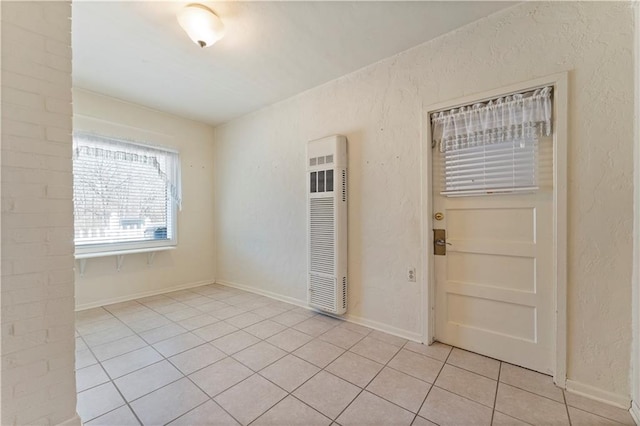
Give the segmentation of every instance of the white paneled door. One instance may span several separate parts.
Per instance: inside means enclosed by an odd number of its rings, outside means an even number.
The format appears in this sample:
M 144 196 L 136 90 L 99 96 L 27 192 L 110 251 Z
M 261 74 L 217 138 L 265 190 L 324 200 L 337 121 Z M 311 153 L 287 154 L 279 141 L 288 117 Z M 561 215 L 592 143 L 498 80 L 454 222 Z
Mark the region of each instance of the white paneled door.
M 435 340 L 548 374 L 554 374 L 555 305 L 553 275 L 553 191 L 543 166 L 540 170 L 540 188 L 534 192 L 493 195 L 447 197 L 442 195 L 442 172 L 441 153 L 434 148 L 433 227 L 446 233 L 446 255 L 434 255 L 435 277 Z M 546 141 L 548 148 L 541 148 L 540 161 L 550 164 L 550 141 Z

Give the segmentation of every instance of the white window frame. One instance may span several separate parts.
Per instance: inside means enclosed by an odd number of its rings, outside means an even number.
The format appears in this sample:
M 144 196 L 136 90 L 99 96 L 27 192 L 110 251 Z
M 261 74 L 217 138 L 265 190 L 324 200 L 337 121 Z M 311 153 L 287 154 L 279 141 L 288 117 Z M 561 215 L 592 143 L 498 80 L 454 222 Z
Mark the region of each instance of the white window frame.
M 121 256 L 126 254 L 141 253 L 148 253 L 175 249 L 178 244 L 178 206 L 170 197 L 167 201 L 168 205 L 167 216 L 167 224 L 171 223 L 172 231 L 170 239 L 107 243 L 76 245 L 74 240 L 76 259 L 84 259 L 111 256 Z M 121 138 L 110 137 L 96 134 L 95 136 L 105 140 L 106 141 L 111 140 L 118 143 L 123 143 L 166 152 L 177 154 L 178 165 L 180 161 L 179 151 L 170 148 L 136 142 Z M 122 262 L 119 259 L 119 270 Z M 153 258 L 151 255 L 149 264 Z

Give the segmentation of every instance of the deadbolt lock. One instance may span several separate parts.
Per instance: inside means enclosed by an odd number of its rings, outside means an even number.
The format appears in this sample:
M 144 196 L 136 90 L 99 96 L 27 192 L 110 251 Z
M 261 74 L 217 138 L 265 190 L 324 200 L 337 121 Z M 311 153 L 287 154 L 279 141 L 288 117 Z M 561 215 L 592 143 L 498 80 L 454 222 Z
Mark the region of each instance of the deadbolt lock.
M 444 214 L 441 212 L 437 212 L 434 214 L 434 218 L 439 221 L 443 219 L 444 218 Z

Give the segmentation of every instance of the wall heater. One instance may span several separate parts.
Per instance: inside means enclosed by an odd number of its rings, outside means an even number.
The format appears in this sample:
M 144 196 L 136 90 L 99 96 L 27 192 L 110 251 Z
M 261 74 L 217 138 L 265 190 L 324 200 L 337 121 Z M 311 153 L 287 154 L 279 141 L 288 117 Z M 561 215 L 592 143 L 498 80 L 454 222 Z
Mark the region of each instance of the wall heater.
M 308 259 L 308 302 L 311 307 L 335 314 L 345 314 L 347 307 L 347 142 L 344 136 L 336 135 L 309 142 L 307 151 L 308 185 L 308 232 L 309 236 Z

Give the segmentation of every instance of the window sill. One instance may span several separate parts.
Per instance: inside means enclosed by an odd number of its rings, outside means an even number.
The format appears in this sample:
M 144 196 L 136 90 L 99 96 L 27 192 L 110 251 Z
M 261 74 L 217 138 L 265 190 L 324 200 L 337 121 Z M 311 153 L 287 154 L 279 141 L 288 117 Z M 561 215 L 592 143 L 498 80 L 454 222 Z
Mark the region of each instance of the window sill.
M 158 247 L 143 248 L 111 251 L 98 252 L 80 253 L 75 253 L 75 259 L 79 261 L 79 270 L 80 276 L 84 276 L 86 268 L 86 263 L 88 259 L 104 257 L 116 256 L 116 262 L 117 272 L 120 272 L 124 261 L 124 255 L 133 254 L 147 253 L 147 264 L 149 265 L 153 264 L 156 252 L 167 251 L 176 249 L 176 246 L 160 246 Z

